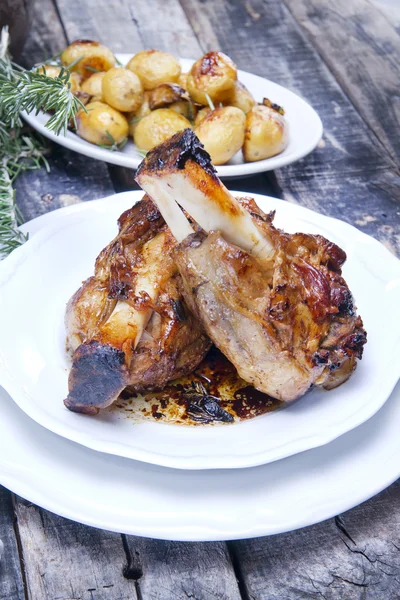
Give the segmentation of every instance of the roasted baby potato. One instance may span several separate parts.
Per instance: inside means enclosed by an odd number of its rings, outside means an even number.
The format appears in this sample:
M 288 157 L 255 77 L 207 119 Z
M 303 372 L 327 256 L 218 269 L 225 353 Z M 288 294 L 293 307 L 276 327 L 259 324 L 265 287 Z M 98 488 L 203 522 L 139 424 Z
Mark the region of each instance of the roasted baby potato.
M 61 61 L 64 66 L 69 67 L 71 71 L 75 71 L 87 78 L 97 71 L 107 71 L 115 66 L 115 58 L 111 50 L 105 46 L 97 42 L 89 40 L 76 40 L 61 53 Z
M 86 107 L 86 112 L 82 109 L 77 113 L 76 117 L 77 131 L 78 135 L 89 142 L 100 145 L 112 146 L 114 142 L 118 144 L 122 143 L 126 138 L 128 134 L 128 122 L 125 116 L 115 109 L 102 102 L 90 102 Z
M 146 50 L 138 53 L 131 58 L 127 65 L 127 69 L 133 71 L 140 79 L 145 90 L 152 90 L 161 84 L 170 82 L 174 83 L 178 81 L 181 72 L 181 68 L 178 61 L 170 54 L 156 50 Z
M 143 88 L 140 80 L 138 76 L 130 70 L 120 67 L 116 67 L 107 71 L 102 81 L 102 91 L 104 101 L 112 107 L 124 112 L 135 111 L 139 108 L 143 101 Z
M 130 134 L 133 138 L 137 125 L 143 117 L 147 116 L 151 111 L 149 105 L 149 91 L 145 91 L 144 94 L 143 101 L 141 105 L 137 111 L 131 112 L 127 115 L 129 127 L 129 136 Z
M 159 144 L 177 132 L 187 128 L 191 128 L 191 123 L 186 118 L 174 111 L 169 109 L 157 109 L 141 119 L 137 125 L 134 134 L 134 141 L 138 148 L 146 151 L 150 150 L 155 146 Z
M 249 91 L 240 81 L 236 81 L 233 94 L 229 102 L 229 105 L 234 106 L 242 110 L 246 115 L 256 103 L 255 99 Z
M 262 105 L 256 105 L 246 114 L 246 125 L 245 138 L 243 146 L 243 154 L 246 162 L 253 162 L 272 157 L 280 153 L 286 148 L 288 141 L 288 128 L 284 117 L 275 110 L 269 107 Z
M 149 105 L 151 110 L 166 107 L 171 104 L 182 100 L 186 101 L 190 101 L 190 97 L 186 90 L 178 84 L 172 83 L 162 83 L 149 92 Z
M 199 126 L 195 128 L 195 132 L 198 137 L 211 157 L 213 164 L 217 165 L 221 165 L 227 162 L 239 151 L 243 144 L 245 131 L 246 117 L 242 110 L 229 106 L 216 109 L 212 111 L 201 121 Z
M 88 94 L 93 97 L 91 101 L 103 101 L 102 85 L 102 81 L 106 72 L 97 72 L 99 73 L 94 73 L 87 79 L 82 83 L 81 87 L 82 91 L 86 92 Z
M 40 67 L 39 67 L 37 71 L 38 73 L 43 74 L 51 78 L 55 78 L 59 75 L 61 71 L 61 67 L 56 66 L 52 65 L 44 65 Z
M 188 75 L 187 82 L 187 90 L 194 101 L 205 106 L 208 102 L 206 94 L 215 103 L 220 102 L 224 102 L 228 103 L 234 92 L 235 83 L 237 79 L 237 71 L 236 66 L 230 58 L 223 53 L 213 51 L 205 55 L 194 63 Z

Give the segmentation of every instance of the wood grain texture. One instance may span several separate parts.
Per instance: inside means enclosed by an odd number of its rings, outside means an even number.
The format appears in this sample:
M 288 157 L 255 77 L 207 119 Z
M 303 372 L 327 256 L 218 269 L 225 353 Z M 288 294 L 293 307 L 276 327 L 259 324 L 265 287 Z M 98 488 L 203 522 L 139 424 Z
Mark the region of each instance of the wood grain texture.
M 49 146 L 50 154 L 48 158 L 50 166 L 50 173 L 43 168 L 37 171 L 26 171 L 17 178 L 15 185 L 17 196 L 17 201 L 25 221 L 59 208 L 85 201 L 104 197 L 115 193 L 108 171 L 107 166 L 102 163 L 73 152 L 52 143 Z
M 308 157 L 276 172 L 276 190 L 287 200 L 299 203 L 319 212 L 346 220 L 384 243 L 395 252 L 400 250 L 400 179 L 385 149 L 360 116 L 327 67 L 316 52 L 285 5 L 271 0 L 236 0 L 229 3 L 207 0 L 180 0 L 204 48 L 213 49 L 216 39 L 220 48 L 233 58 L 240 68 L 264 76 L 293 90 L 308 100 L 320 115 L 324 126 L 324 137 L 318 148 Z
M 308 528 L 277 536 L 234 542 L 235 554 L 240 566 L 247 598 L 254 600 L 298 600 L 302 599 L 343 600 L 398 600 L 400 596 L 400 513 L 398 509 L 400 502 L 400 480 L 374 499 L 336 518 Z
M 319 52 L 339 83 L 370 128 L 384 145 L 389 153 L 400 169 L 400 77 L 400 37 L 387 18 L 375 7 L 365 0 L 338 0 L 333 3 L 328 0 L 283 0 Z
M 151 540 L 134 536 L 126 536 L 126 542 L 131 558 L 130 568 L 138 582 L 141 599 L 146 600 L 237 600 L 241 599 L 235 575 L 225 543 L 188 543 Z
M 123 573 L 126 566 L 126 558 L 120 535 L 81 525 L 47 512 L 17 497 L 15 506 L 26 576 L 28 600 L 136 600 L 135 582 L 125 577 Z
M 20 564 L 20 559 L 13 524 L 14 515 L 12 503 L 11 493 L 0 485 L 0 538 L 4 544 L 4 550 L 2 559 L 0 562 L 0 600 L 24 600 L 24 589 Z
M 177 0 L 149 0 L 145 2 L 135 2 L 131 0 L 122 0 L 118 2 L 104 2 L 100 3 L 95 0 L 86 0 L 82 2 L 66 0 L 57 0 L 57 4 L 69 41 L 80 38 L 86 38 L 100 41 L 116 52 L 125 52 L 133 54 L 143 49 L 155 48 L 169 52 L 178 56 L 198 56 L 201 51 L 195 36 L 182 8 Z
M 102 197 L 113 193 L 114 189 L 106 165 L 102 163 L 65 149 L 58 145 L 48 142 L 49 154 L 47 158 L 50 166 L 49 174 L 45 169 L 24 172 L 16 180 L 17 201 L 25 221 L 52 210 L 75 203 Z M 33 26 L 27 39 L 20 62 L 29 67 L 47 57 L 57 54 L 67 43 L 62 24 L 59 20 L 56 8 L 51 0 L 42 0 L 33 4 Z
M 31 68 L 35 62 L 42 61 L 58 53 L 58 49 L 66 45 L 66 39 L 63 28 L 57 14 L 56 8 L 51 0 L 40 0 L 40 2 L 33 2 L 32 11 L 32 25 L 27 38 L 21 55 L 18 62 L 27 68 Z

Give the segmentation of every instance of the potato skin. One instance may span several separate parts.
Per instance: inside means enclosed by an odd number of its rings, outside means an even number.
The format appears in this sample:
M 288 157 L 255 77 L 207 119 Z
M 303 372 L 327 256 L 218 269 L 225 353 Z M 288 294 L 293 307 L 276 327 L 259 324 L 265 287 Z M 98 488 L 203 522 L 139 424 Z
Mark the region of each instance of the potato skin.
M 163 83 L 177 83 L 181 72 L 181 68 L 179 62 L 171 54 L 152 49 L 150 50 L 142 51 L 133 56 L 128 63 L 126 68 L 134 72 L 140 79 L 145 90 L 151 90 Z
M 115 109 L 102 102 L 91 102 L 86 106 L 87 114 L 83 109 L 78 112 L 76 116 L 77 130 L 78 135 L 89 142 L 99 145 L 112 145 L 109 134 L 117 144 L 122 143 L 126 138 L 128 134 L 128 123 L 126 117 Z
M 102 91 L 104 102 L 116 109 L 123 112 L 136 111 L 142 103 L 143 99 L 143 88 L 139 77 L 131 71 L 122 67 L 116 67 L 107 71 L 102 81 Z
M 59 75 L 61 71 L 61 67 L 56 66 L 52 65 L 46 65 L 46 64 L 38 68 L 37 72 L 51 78 L 55 78 Z
M 247 88 L 240 81 L 236 81 L 234 91 L 232 96 L 229 102 L 229 105 L 234 106 L 242 110 L 246 114 L 257 104 L 254 98 Z
M 149 104 L 149 91 L 144 91 L 143 101 L 141 105 L 137 111 L 132 112 L 128 113 L 127 117 L 129 126 L 129 134 L 133 137 L 138 123 L 142 118 L 150 114 L 151 110 Z
M 68 66 L 81 57 L 83 58 L 70 68 L 71 71 L 75 71 L 87 78 L 91 76 L 93 72 L 90 68 L 100 71 L 107 71 L 115 66 L 115 58 L 111 50 L 102 44 L 89 40 L 76 40 L 61 53 L 61 60 L 63 65 Z
M 243 154 L 245 162 L 253 162 L 271 157 L 280 153 L 286 148 L 288 141 L 288 128 L 285 119 L 276 111 L 266 106 L 260 105 L 256 105 L 246 114 L 246 125 L 245 138 L 243 146 Z
M 106 72 L 97 72 L 99 73 L 94 73 L 87 79 L 82 83 L 81 88 L 82 90 L 92 96 L 92 101 L 98 101 L 103 102 L 102 85 L 102 81 Z
M 195 129 L 196 134 L 210 155 L 214 165 L 222 165 L 229 161 L 242 147 L 244 139 L 246 118 L 242 110 L 229 106 L 215 109 L 208 114 Z
M 206 93 L 214 103 L 219 102 L 223 102 L 228 103 L 234 91 L 235 83 L 237 79 L 237 70 L 236 66 L 228 56 L 221 52 L 212 51 L 206 54 L 193 64 L 187 78 L 187 90 L 195 102 L 204 105 L 208 104 Z
M 185 117 L 170 109 L 165 109 L 161 108 L 151 112 L 150 114 L 142 118 L 137 125 L 134 134 L 134 141 L 138 148 L 147 151 L 164 141 L 177 132 L 187 128 L 191 128 L 191 123 Z
M 81 86 L 84 80 L 84 79 L 80 74 L 75 72 L 71 72 L 69 80 L 70 86 L 70 92 L 75 93 L 82 90 Z M 61 71 L 61 67 L 59 67 L 52 65 L 45 65 L 37 69 L 39 73 L 48 76 L 46 77 L 54 78 L 58 77 Z
M 195 118 L 194 125 L 197 128 L 200 124 L 208 115 L 211 111 L 211 109 L 207 105 L 199 110 Z

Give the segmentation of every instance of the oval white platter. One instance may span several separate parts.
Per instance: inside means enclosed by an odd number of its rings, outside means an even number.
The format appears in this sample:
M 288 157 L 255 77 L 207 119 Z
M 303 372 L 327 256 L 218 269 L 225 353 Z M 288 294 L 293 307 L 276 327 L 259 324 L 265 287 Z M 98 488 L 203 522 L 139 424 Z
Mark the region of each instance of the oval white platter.
M 217 167 L 218 175 L 222 177 L 239 177 L 275 169 L 293 163 L 311 152 L 321 139 L 323 130 L 321 121 L 315 110 L 305 101 L 301 97 L 287 89 L 271 81 L 244 71 L 238 70 L 238 79 L 250 90 L 257 102 L 262 102 L 264 96 L 284 107 L 289 129 L 289 142 L 287 148 L 280 154 L 271 158 L 251 163 L 245 163 L 240 151 L 228 164 Z M 66 135 L 57 136 L 47 130 L 45 125 L 49 117 L 41 112 L 37 115 L 23 112 L 22 116 L 30 125 L 40 133 L 55 142 L 67 148 L 93 158 L 126 167 L 136 169 L 143 159 L 133 142 L 129 142 L 122 151 L 111 151 L 87 142 L 74 133 L 68 131 Z M 180 61 L 183 72 L 188 71 L 195 60 L 182 58 Z M 123 64 L 127 64 L 132 55 L 126 54 L 116 54 L 117 59 Z
M 24 229 L 34 234 L 28 242 L 0 264 L 0 383 L 26 413 L 43 426 L 60 435 L 99 451 L 166 466 L 187 469 L 236 468 L 268 463 L 326 443 L 366 421 L 385 403 L 399 377 L 400 324 L 396 316 L 400 300 L 400 262 L 382 245 L 349 225 L 277 199 L 253 194 L 263 211 L 277 209 L 276 224 L 289 232 L 299 231 L 322 234 L 340 245 L 349 255 L 343 271 L 352 291 L 368 332 L 368 341 L 364 357 L 353 376 L 343 386 L 331 391 L 315 390 L 284 409 L 233 425 L 188 427 L 151 422 L 134 423 L 123 412 L 103 411 L 95 418 L 69 412 L 62 403 L 67 394 L 68 364 L 66 358 L 63 319 L 66 302 L 85 278 L 92 274 L 94 261 L 98 253 L 115 235 L 117 217 L 143 195 L 139 190 L 55 211 L 25 225 Z
M 186 541 L 211 541 L 237 539 L 276 534 L 317 523 L 341 513 L 372 497 L 400 477 L 400 435 L 400 383 L 383 408 L 367 422 L 323 447 L 252 469 L 199 471 L 185 471 L 165 468 L 92 451 L 54 434 L 38 425 L 23 413 L 4 390 L 0 389 L 0 484 L 41 507 L 78 522 L 116 532 L 162 539 Z

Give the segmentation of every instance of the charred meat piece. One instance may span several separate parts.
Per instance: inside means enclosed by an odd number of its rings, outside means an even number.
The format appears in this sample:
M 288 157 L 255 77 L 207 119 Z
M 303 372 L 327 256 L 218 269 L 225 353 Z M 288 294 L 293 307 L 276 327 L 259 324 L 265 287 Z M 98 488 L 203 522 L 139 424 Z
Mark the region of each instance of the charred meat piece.
M 204 150 L 192 131 L 185 130 L 150 152 L 139 168 L 136 180 L 159 206 L 179 243 L 175 250 L 176 262 L 183 280 L 185 300 L 193 313 L 200 319 L 213 342 L 235 366 L 240 376 L 259 390 L 283 401 L 294 400 L 303 394 L 314 384 L 332 389 L 346 380 L 354 370 L 357 358 L 361 358 L 366 336 L 361 318 L 356 314 L 352 295 L 340 272 L 347 255 L 338 247 L 319 235 L 287 234 L 273 227 L 273 214 L 265 216 L 252 199 L 235 199 L 218 179 Z M 183 228 L 174 216 L 179 209 L 177 203 L 189 213 L 204 230 L 188 234 L 187 224 Z
M 145 198 L 119 218 L 119 234 L 100 254 L 96 262 L 94 276 L 87 279 L 67 304 L 66 323 L 68 345 L 73 354 L 73 363 L 69 378 L 69 394 L 64 404 L 72 411 L 93 414 L 114 402 L 125 387 L 136 391 L 161 387 L 172 379 L 185 375 L 196 367 L 210 347 L 210 342 L 200 322 L 193 315 L 184 302 L 181 290 L 182 282 L 172 253 L 176 243 L 157 208 L 149 198 Z

